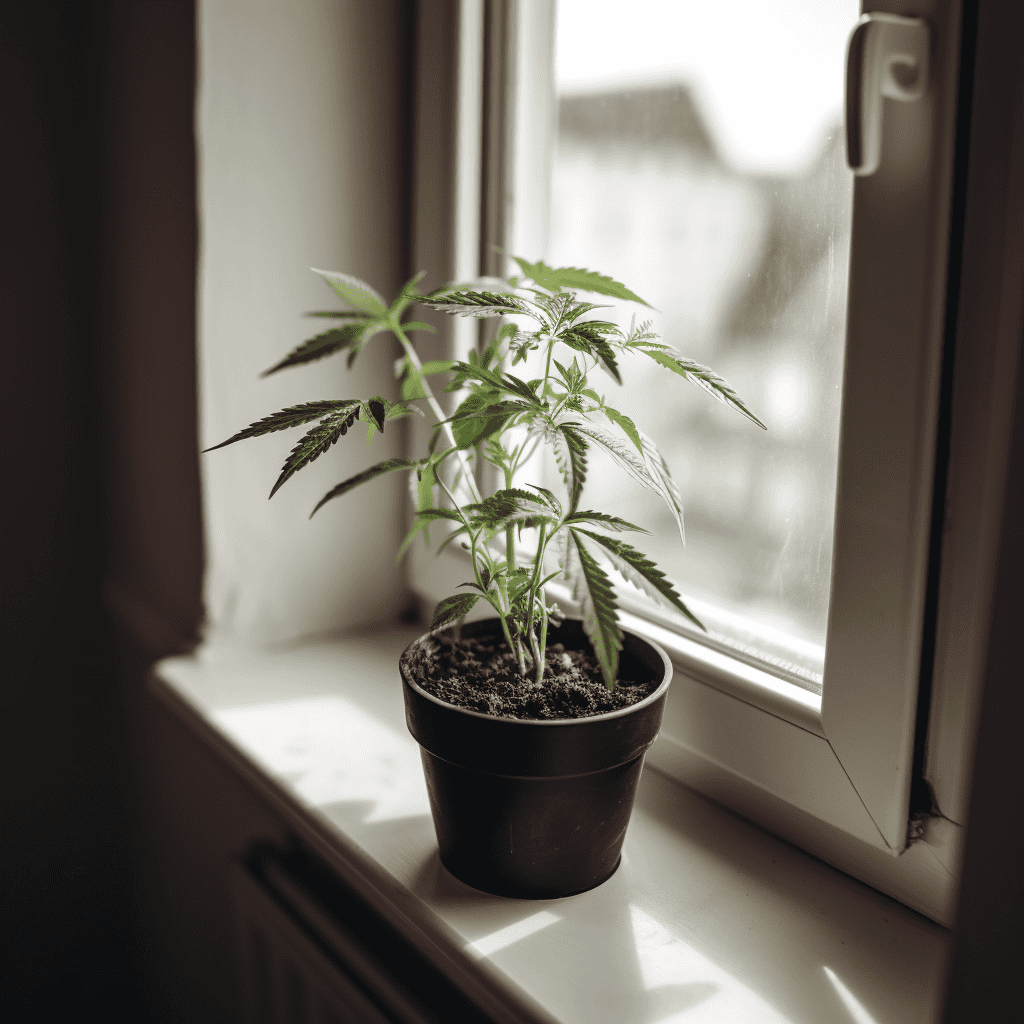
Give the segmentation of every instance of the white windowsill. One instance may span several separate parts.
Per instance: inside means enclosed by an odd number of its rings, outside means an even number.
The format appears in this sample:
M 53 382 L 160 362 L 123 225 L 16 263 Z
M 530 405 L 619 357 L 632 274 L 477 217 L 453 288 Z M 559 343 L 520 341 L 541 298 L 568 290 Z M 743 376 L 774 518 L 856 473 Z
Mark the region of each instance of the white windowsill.
M 909 1024 L 936 1020 L 942 995 L 949 931 L 649 769 L 644 772 L 619 871 L 590 893 L 555 901 L 514 901 L 480 893 L 451 878 L 439 862 L 416 745 L 405 726 L 396 659 L 415 631 L 395 629 L 268 653 L 209 647 L 193 658 L 170 658 L 155 667 L 152 691 L 244 774 L 292 823 L 303 822 L 334 868 L 498 1020 L 557 1021 L 567 1024 L 691 1021 L 810 1024 L 828 1021 Z

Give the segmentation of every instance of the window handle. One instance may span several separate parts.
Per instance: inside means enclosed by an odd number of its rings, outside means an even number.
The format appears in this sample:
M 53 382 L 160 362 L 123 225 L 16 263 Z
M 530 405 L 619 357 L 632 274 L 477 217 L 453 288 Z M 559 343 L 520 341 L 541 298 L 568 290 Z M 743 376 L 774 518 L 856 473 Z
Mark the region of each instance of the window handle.
M 851 33 L 847 47 L 845 100 L 847 163 L 857 176 L 872 175 L 878 168 L 881 156 L 883 97 L 908 102 L 920 99 L 927 89 L 929 66 L 929 39 L 927 23 L 921 19 L 871 12 L 862 16 Z

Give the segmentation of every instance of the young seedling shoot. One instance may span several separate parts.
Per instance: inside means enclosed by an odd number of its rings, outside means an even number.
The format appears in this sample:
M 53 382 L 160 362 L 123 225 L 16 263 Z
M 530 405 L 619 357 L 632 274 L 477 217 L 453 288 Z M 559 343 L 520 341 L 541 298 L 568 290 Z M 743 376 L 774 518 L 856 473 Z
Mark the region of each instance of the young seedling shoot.
M 622 639 L 611 569 L 651 598 L 704 628 L 660 569 L 618 534 L 647 531 L 617 516 L 581 507 L 590 450 L 604 450 L 619 468 L 666 503 L 683 538 L 683 511 L 679 492 L 653 440 L 598 392 L 590 377 L 599 366 L 621 386 L 620 357 L 631 354 L 651 359 L 765 428 L 722 378 L 661 341 L 646 321 L 627 330 L 591 315 L 602 307 L 577 297 L 582 292 L 648 305 L 638 295 L 605 275 L 577 268 L 557 268 L 516 258 L 522 277 L 447 286 L 424 295 L 417 290 L 422 273 L 407 283 L 390 306 L 371 286 L 347 274 L 318 271 L 346 307 L 311 314 L 337 323 L 301 344 L 266 374 L 345 351 L 349 368 L 371 339 L 391 333 L 402 347 L 395 371 L 401 382 L 401 401 L 392 402 L 382 396 L 317 401 L 288 407 L 245 428 L 218 446 L 316 421 L 292 449 L 270 494 L 328 449 L 360 419 L 366 424 L 368 445 L 390 421 L 429 409 L 435 423 L 425 455 L 385 459 L 332 487 L 313 510 L 371 480 L 395 471 L 408 471 L 416 503 L 414 522 L 398 556 L 431 524 L 442 520 L 451 525 L 437 551 L 456 540 L 468 551 L 473 578 L 438 604 L 429 628 L 433 632 L 460 621 L 482 600 L 493 608 L 523 676 L 542 686 L 549 623 L 563 618 L 544 587 L 559 575 L 569 581 L 608 690 L 614 690 Z M 410 336 L 433 327 L 403 318 L 415 302 L 450 315 L 500 319 L 493 341 L 466 361 L 421 361 Z M 515 484 L 518 472 L 529 471 L 539 446 L 551 449 L 565 488 L 561 497 L 537 483 Z M 430 377 L 450 373 L 444 392 L 455 393 L 459 403 L 449 417 L 432 391 Z M 491 465 L 498 485 L 490 494 L 481 494 L 481 464 Z M 515 372 L 542 363 L 542 375 L 526 380 Z M 524 545 L 523 531 L 532 531 L 530 547 Z

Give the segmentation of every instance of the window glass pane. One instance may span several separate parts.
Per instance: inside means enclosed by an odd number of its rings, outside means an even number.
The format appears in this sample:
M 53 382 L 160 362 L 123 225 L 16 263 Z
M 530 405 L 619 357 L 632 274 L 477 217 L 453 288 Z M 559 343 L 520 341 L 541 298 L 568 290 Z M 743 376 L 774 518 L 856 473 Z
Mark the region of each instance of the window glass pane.
M 841 112 L 845 41 L 860 12 L 856 0 L 740 0 L 724 5 L 697 0 L 634 0 L 626 6 L 592 0 L 560 0 L 556 42 L 558 129 L 551 183 L 549 263 L 595 268 L 622 281 L 658 309 L 651 317 L 663 340 L 722 374 L 769 428 L 767 433 L 655 363 L 636 357 L 623 366 L 625 388 L 604 377 L 600 391 L 656 440 L 683 494 L 687 532 L 685 549 L 665 506 L 594 453 L 583 504 L 632 518 L 653 532 L 637 542 L 678 583 L 719 642 L 784 665 L 812 689 L 820 684 L 829 592 L 853 178 L 844 164 Z M 612 318 L 626 325 L 635 308 L 615 310 Z

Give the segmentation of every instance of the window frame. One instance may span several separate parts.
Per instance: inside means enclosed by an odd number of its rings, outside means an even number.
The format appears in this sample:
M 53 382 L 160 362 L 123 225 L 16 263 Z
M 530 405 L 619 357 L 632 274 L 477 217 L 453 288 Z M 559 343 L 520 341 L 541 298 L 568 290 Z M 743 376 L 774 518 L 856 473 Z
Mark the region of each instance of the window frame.
M 910 796 L 930 687 L 918 685 L 924 653 L 934 639 L 925 620 L 929 589 L 950 607 L 947 579 L 937 589 L 932 537 L 943 359 L 947 352 L 948 275 L 961 18 L 961 0 L 869 2 L 862 7 L 924 17 L 931 28 L 931 86 L 921 104 L 886 104 L 883 164 L 874 176 L 856 178 L 850 303 L 832 582 L 824 687 L 822 697 L 667 627 L 624 593 L 622 625 L 664 645 L 677 669 L 661 735 L 647 762 L 943 924 L 951 924 L 962 824 L 938 814 L 911 819 Z M 531 167 L 514 141 L 528 137 L 535 148 L 553 144 L 554 123 L 523 133 L 531 83 L 553 70 L 554 0 L 526 3 L 515 0 L 449 0 L 441 17 L 435 8 L 419 19 L 413 267 L 428 270 L 427 284 L 495 271 L 489 254 L 494 243 L 516 251 L 507 214 Z M 465 562 L 450 547 L 440 558 L 414 544 L 408 563 L 410 586 L 430 603 L 452 592 L 465 576 Z M 475 340 L 472 321 L 436 320 L 438 352 L 464 352 Z M 947 674 L 940 689 L 944 700 L 978 691 L 979 673 Z M 895 293 L 905 300 L 880 323 L 874 311 Z M 901 232 L 892 235 L 894 198 L 900 199 Z M 877 365 L 888 367 L 880 386 Z

